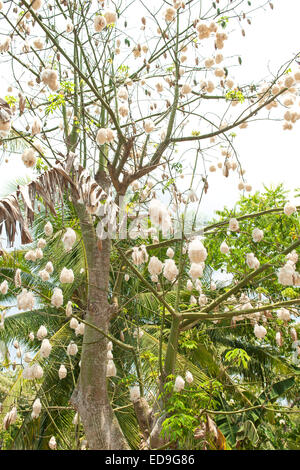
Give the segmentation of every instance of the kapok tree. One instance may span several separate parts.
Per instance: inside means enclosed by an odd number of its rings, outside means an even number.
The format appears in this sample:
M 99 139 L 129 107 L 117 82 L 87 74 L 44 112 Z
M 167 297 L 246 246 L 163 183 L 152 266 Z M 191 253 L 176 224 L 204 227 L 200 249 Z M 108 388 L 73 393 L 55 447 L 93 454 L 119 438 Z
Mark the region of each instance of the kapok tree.
M 226 58 L 226 46 L 230 41 L 230 29 L 237 21 L 243 38 L 257 8 L 245 1 L 191 1 L 155 2 L 153 6 L 141 2 L 69 1 L 23 0 L 20 4 L 14 1 L 0 2 L 2 33 L 1 50 L 3 63 L 7 70 L 7 94 L 1 102 L 0 127 L 5 158 L 18 158 L 10 151 L 17 142 L 24 166 L 34 169 L 32 183 L 18 187 L 17 192 L 1 201 L 1 219 L 9 241 L 12 245 L 19 230 L 22 244 L 33 242 L 29 227 L 41 205 L 55 216 L 57 204 L 71 203 L 78 219 L 72 227 L 67 227 L 62 239 L 66 251 L 71 251 L 78 235 L 84 248 L 88 290 L 86 305 L 74 314 L 71 301 L 64 296 L 61 287 L 74 281 L 74 272 L 66 265 L 50 298 L 44 298 L 62 315 L 70 317 L 83 334 L 80 373 L 70 401 L 82 420 L 89 449 L 127 449 L 128 445 L 112 409 L 107 389 L 107 378 L 117 375 L 111 346 L 133 354 L 138 385 L 131 394 L 146 447 L 156 448 L 169 442 L 160 433 L 166 417 L 164 403 L 174 393 L 169 380 L 175 372 L 178 344 L 181 334 L 201 321 L 211 322 L 240 316 L 258 319 L 257 312 L 281 308 L 282 320 L 288 321 L 286 307 L 297 305 L 297 300 L 259 306 L 256 298 L 251 305 L 245 297 L 234 311 L 225 311 L 226 301 L 267 270 L 276 268 L 272 260 L 262 265 L 252 252 L 248 253 L 243 275 L 232 281 L 232 288 L 218 293 L 211 285 L 205 292 L 200 280 L 204 273 L 207 250 L 199 237 L 196 213 L 191 224 L 187 222 L 187 204 L 196 203 L 197 209 L 209 188 L 208 175 L 220 168 L 230 182 L 237 174 L 239 190 L 251 191 L 234 145 L 235 135 L 260 113 L 267 118 L 269 112 L 279 112 L 284 118 L 284 129 L 291 129 L 300 116 L 295 107 L 300 72 L 293 58 L 267 82 L 242 84 L 231 75 L 232 65 L 242 64 L 239 57 Z M 110 330 L 111 319 L 122 318 L 130 302 L 121 295 L 123 283 L 128 281 L 129 272 L 156 300 L 164 313 L 159 319 L 163 328 L 169 328 L 166 348 L 159 346 L 160 374 L 152 411 L 144 395 L 140 356 L 134 346 L 114 336 Z M 300 243 L 298 238 L 281 250 L 289 258 L 280 272 L 281 283 L 299 286 L 299 275 L 296 270 L 297 255 L 294 251 Z M 19 309 L 33 310 L 35 301 L 33 292 L 25 290 L 20 267 L 14 277 Z M 187 289 L 199 292 L 199 306 L 183 306 L 183 288 L 188 277 Z M 55 269 L 55 259 L 49 259 L 38 273 L 43 282 L 47 283 Z M 36 248 L 25 255 L 34 263 L 42 259 L 46 241 L 39 239 Z M 51 354 L 51 345 L 42 330 L 39 335 L 42 342 L 40 353 L 45 358 Z M 230 234 L 239 234 L 240 221 L 231 216 L 228 227 Z M 45 237 L 53 237 L 53 219 L 45 224 Z M 175 393 L 183 389 L 185 380 L 179 375 L 175 382 Z M 5 417 L 6 425 L 14 421 L 16 409 L 12 408 Z M 262 338 L 266 330 L 256 323 L 255 336 Z M 77 354 L 77 345 L 73 341 L 68 347 L 68 355 Z M 288 202 L 282 210 L 288 216 L 296 211 Z M 0 286 L 4 296 L 10 287 L 6 278 Z M 217 226 L 204 227 L 204 236 L 213 234 Z M 254 242 L 259 242 L 264 235 L 257 229 L 253 235 Z M 24 372 L 27 379 L 34 378 L 33 368 Z M 272 3 L 262 1 L 260 6 L 273 9 Z M 149 212 L 150 219 L 145 221 L 139 216 Z M 41 406 L 38 402 L 33 413 L 37 416 Z M 190 181 L 181 189 L 183 176 Z M 167 294 L 174 291 L 175 298 L 168 300 Z M 224 254 L 228 247 L 224 242 L 221 250 Z M 175 250 L 159 251 L 172 245 Z M 168 192 L 172 203 L 168 212 Z M 265 214 L 249 214 L 251 219 Z M 53 437 L 50 448 L 57 446 Z

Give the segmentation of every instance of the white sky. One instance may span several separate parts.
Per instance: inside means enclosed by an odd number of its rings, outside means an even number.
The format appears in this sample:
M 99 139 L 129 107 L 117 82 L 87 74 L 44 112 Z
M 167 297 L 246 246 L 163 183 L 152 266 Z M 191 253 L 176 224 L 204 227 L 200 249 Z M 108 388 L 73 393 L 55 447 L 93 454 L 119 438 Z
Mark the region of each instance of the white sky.
M 239 70 L 239 77 L 243 72 L 245 80 L 258 80 L 269 75 L 270 71 L 275 73 L 279 68 L 295 54 L 300 51 L 300 31 L 299 27 L 300 9 L 300 2 L 296 0 L 285 0 L 283 1 L 274 1 L 274 10 L 272 11 L 268 8 L 264 11 L 259 11 L 252 22 L 252 26 L 247 29 L 245 38 L 238 32 L 235 43 L 231 34 L 226 53 L 232 48 L 233 53 L 241 55 L 244 64 Z M 270 121 L 260 121 L 256 123 L 251 123 L 248 128 L 238 132 L 236 144 L 243 166 L 246 170 L 247 179 L 251 184 L 254 191 L 263 189 L 263 183 L 267 186 L 283 183 L 287 189 L 293 189 L 300 186 L 299 176 L 300 164 L 300 125 L 299 121 L 292 131 L 283 131 L 282 122 Z M 226 205 L 231 206 L 237 200 L 239 193 L 236 187 L 237 180 L 227 180 L 220 172 L 210 177 L 210 188 L 203 202 L 202 213 L 209 213 Z
M 300 2 L 296 0 L 273 1 L 275 7 L 272 12 L 268 6 L 265 11 L 261 10 L 255 15 L 251 27 L 247 27 L 245 39 L 239 32 L 230 35 L 230 39 L 226 44 L 226 55 L 237 54 L 243 58 L 243 67 L 239 68 L 238 75 L 243 78 L 244 82 L 258 80 L 265 77 L 270 77 L 270 72 L 275 74 L 280 66 L 300 50 L 299 32 Z M 272 122 L 260 121 L 251 124 L 248 128 L 238 132 L 235 144 L 241 159 L 242 165 L 246 170 L 247 181 L 252 184 L 253 190 L 261 190 L 263 183 L 268 186 L 283 182 L 287 189 L 293 189 L 300 185 L 299 180 L 299 142 L 300 122 L 297 123 L 292 131 L 282 131 L 282 122 L 270 121 Z M 207 215 L 212 215 L 214 210 L 221 209 L 224 205 L 232 206 L 239 196 L 237 186 L 238 178 L 225 178 L 220 171 L 209 176 L 209 190 L 203 201 L 201 212 Z M 19 156 L 13 156 L 8 163 L 3 163 L 0 167 L 0 195 L 4 192 L 7 181 L 31 174 L 28 170 L 24 167 Z M 7 85 L 4 78 L 5 70 L 0 73 L 0 95 L 5 97 Z

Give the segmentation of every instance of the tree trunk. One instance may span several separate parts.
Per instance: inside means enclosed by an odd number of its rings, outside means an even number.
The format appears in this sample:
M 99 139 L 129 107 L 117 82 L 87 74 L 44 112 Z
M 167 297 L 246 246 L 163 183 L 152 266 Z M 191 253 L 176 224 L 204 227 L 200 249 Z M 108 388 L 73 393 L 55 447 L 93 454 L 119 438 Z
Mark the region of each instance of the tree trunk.
M 71 400 L 80 415 L 88 443 L 89 449 L 98 450 L 112 450 L 129 448 L 118 422 L 111 407 L 107 390 L 106 368 L 107 364 L 107 340 L 101 333 L 86 325 L 83 340 L 81 359 L 81 369 L 77 387 L 74 392 Z M 81 225 L 83 240 L 85 246 L 88 269 L 88 300 L 86 321 L 94 325 L 106 333 L 109 331 L 111 308 L 107 300 L 108 294 L 110 263 L 110 240 L 102 240 L 102 249 L 100 249 L 91 218 L 86 212 L 84 207 L 76 204 L 77 211 Z

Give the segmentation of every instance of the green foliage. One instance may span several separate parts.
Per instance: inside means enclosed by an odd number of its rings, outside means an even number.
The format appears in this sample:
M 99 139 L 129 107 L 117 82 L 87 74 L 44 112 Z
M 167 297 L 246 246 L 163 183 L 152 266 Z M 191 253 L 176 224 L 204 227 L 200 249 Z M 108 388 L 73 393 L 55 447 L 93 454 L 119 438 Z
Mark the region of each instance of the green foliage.
M 6 95 L 5 98 L 5 100 L 9 105 L 11 107 L 16 104 L 18 100 L 17 99 L 17 98 L 12 95 Z
M 60 82 L 60 88 L 65 92 L 69 94 L 73 94 L 75 90 L 75 84 L 73 82 L 69 81 L 64 81 Z
M 221 16 L 223 17 L 219 17 L 221 18 L 217 20 L 217 23 L 220 24 L 223 29 L 225 29 L 227 27 L 229 20 L 230 19 L 226 16 Z
M 241 366 L 246 369 L 247 369 L 249 360 L 250 360 L 250 356 L 243 349 L 237 348 L 227 352 L 225 356 L 225 362 L 228 362 L 232 364 L 236 364 L 239 368 Z
M 178 448 L 186 449 L 193 441 L 192 448 L 195 448 L 197 444 L 194 438 L 194 434 L 197 427 L 201 421 L 201 417 L 205 408 L 209 405 L 211 409 L 215 408 L 218 402 L 217 399 L 222 387 L 220 383 L 216 380 L 209 381 L 205 382 L 200 385 L 193 384 L 186 384 L 185 389 L 180 392 L 173 392 L 175 375 L 169 375 L 164 386 L 164 390 L 160 398 L 166 400 L 165 411 L 167 416 L 162 425 L 162 436 L 166 439 L 177 444 Z
M 45 164 L 44 160 L 40 157 L 38 157 L 36 162 L 36 166 L 35 167 L 37 172 L 40 173 L 41 173 L 48 170 L 48 168 L 47 164 Z
M 234 101 L 238 101 L 241 103 L 243 103 L 245 100 L 245 98 L 243 94 L 240 90 L 228 90 L 225 96 L 226 100 Z
M 45 110 L 46 115 L 51 114 L 52 114 L 58 109 L 62 106 L 65 106 L 66 102 L 64 95 L 60 93 L 55 93 L 57 94 L 53 94 L 49 95 L 48 100 L 49 104 L 47 106 Z

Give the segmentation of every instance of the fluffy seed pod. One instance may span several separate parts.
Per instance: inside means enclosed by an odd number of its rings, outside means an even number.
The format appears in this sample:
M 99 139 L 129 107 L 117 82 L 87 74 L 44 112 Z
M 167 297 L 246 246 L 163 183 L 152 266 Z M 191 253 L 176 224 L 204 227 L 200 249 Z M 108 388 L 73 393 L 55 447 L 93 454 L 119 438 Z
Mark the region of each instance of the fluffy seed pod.
M 192 373 L 188 371 L 186 371 L 185 378 L 186 382 L 190 384 L 192 383 L 194 379 Z
M 106 373 L 106 377 L 112 377 L 116 376 L 117 370 L 116 372 L 116 367 L 113 360 L 111 359 L 112 360 L 108 360 Z
M 60 277 L 60 281 L 62 284 L 67 283 L 72 283 L 74 280 L 74 274 L 72 269 L 68 269 L 65 267 L 64 267 L 61 272 Z
M 104 17 L 106 21 L 107 25 L 116 23 L 117 19 L 117 15 L 115 11 L 110 10 L 106 10 L 104 13 Z
M 130 400 L 133 402 L 135 402 L 139 400 L 140 396 L 140 390 L 139 386 L 133 386 L 132 388 L 131 386 L 129 393 L 130 391 Z
M 286 309 L 284 308 L 282 308 L 277 311 L 277 317 L 279 320 L 288 321 L 291 319 L 290 312 Z
M 250 269 L 258 269 L 260 265 L 260 263 L 256 257 L 255 257 L 253 253 L 250 253 L 246 255 L 246 262 Z
M 34 261 L 32 262 L 36 261 L 36 254 L 35 250 L 29 250 L 25 255 L 25 259 L 28 261 Z
M 232 231 L 238 231 L 239 229 L 239 224 L 237 220 L 238 219 L 232 218 L 231 218 L 229 222 L 229 230 Z
M 80 335 L 84 335 L 85 325 L 85 324 L 81 322 L 81 324 L 80 322 L 75 330 L 75 332 L 76 336 Z
M 214 83 L 212 81 L 208 81 L 207 84 L 206 90 L 208 93 L 212 93 L 214 91 L 215 87 Z
M 128 101 L 128 93 L 126 88 L 125 87 L 121 87 L 118 92 L 118 97 L 119 99 L 124 101 Z
M 173 259 L 167 259 L 164 264 L 163 273 L 164 277 L 171 282 L 173 282 L 177 276 L 179 272 L 177 267 Z
M 158 93 L 162 93 L 164 89 L 163 83 L 161 82 L 157 82 L 155 85 L 156 88 Z
M 96 142 L 100 145 L 104 145 L 104 144 L 112 142 L 114 140 L 115 136 L 114 132 L 109 128 L 102 128 L 98 130 L 96 138 Z
M 3 425 L 4 429 L 8 429 L 8 428 L 10 425 L 15 423 L 17 418 L 17 408 L 15 407 L 13 407 L 11 411 L 8 412 L 5 416 L 3 420 Z
M 78 319 L 72 318 L 70 321 L 70 325 L 69 323 L 70 328 L 75 330 L 78 326 L 79 324 L 77 320 Z
M 52 347 L 48 339 L 43 339 L 40 350 L 40 353 L 43 358 L 45 358 L 49 357 L 50 353 L 51 353 Z
M 169 247 L 170 248 L 168 248 L 166 253 L 167 257 L 172 259 L 174 256 L 174 251 L 173 249 Z
M 30 341 L 33 341 L 35 337 L 33 332 L 30 332 L 28 336 Z
M 46 247 L 47 243 L 45 239 L 41 238 L 42 239 L 39 239 L 37 244 L 37 248 L 44 249 Z
M 166 9 L 164 16 L 166 22 L 171 22 L 175 18 L 176 10 L 174 8 L 170 7 Z
M 178 375 L 175 380 L 174 389 L 175 392 L 179 392 L 183 390 L 185 386 L 185 382 L 183 378 L 182 377 Z
M 189 271 L 189 275 L 193 281 L 194 280 L 195 280 L 203 275 L 203 268 L 202 264 L 198 263 L 192 263 L 191 267 Z
M 146 249 L 144 245 L 139 246 L 141 247 L 134 247 L 132 253 L 132 259 L 134 264 L 138 266 L 148 261 L 148 254 Z
M 229 253 L 230 249 L 226 242 L 224 241 L 223 241 L 220 246 L 220 251 L 222 254 L 226 254 Z
M 279 269 L 278 276 L 278 282 L 283 285 L 294 285 L 295 266 L 293 263 L 287 262 L 284 266 Z
M 189 244 L 188 251 L 188 255 L 191 262 L 192 263 L 200 263 L 205 261 L 207 257 L 207 250 L 199 239 L 195 239 Z
M 100 15 L 96 15 L 94 19 L 94 28 L 95 32 L 101 32 L 107 25 L 106 18 Z
M 50 439 L 48 444 L 50 449 L 52 450 L 56 450 L 57 449 L 57 445 L 56 440 L 54 436 L 52 436 L 51 439 Z
M 215 61 L 213 58 L 207 58 L 204 63 L 205 67 L 210 68 L 214 65 Z
M 261 230 L 258 228 L 254 228 L 252 232 L 252 238 L 254 242 L 260 242 L 263 238 L 264 234 L 263 230 Z
M 298 338 L 296 329 L 295 328 L 291 328 L 290 331 L 290 335 L 293 342 L 297 341 Z
M 71 341 L 69 345 L 67 347 L 67 354 L 70 356 L 74 356 L 76 355 L 78 351 L 78 347 L 77 347 L 76 343 L 75 343 Z
M 39 270 L 39 275 L 44 282 L 48 281 L 50 279 L 50 275 L 45 269 L 40 271 Z
M 40 415 L 42 407 L 41 403 L 39 398 L 38 398 L 34 401 L 32 409 L 33 411 L 31 416 L 33 417 L 31 418 L 36 418 Z
M 27 351 L 24 355 L 24 358 L 23 358 L 26 363 L 30 363 L 31 361 L 31 357 L 29 353 Z
M 109 143 L 113 142 L 113 141 L 115 138 L 115 133 L 111 128 L 107 128 L 106 130 L 107 142 Z
M 214 73 L 216 77 L 223 78 L 225 76 L 225 72 L 223 68 L 217 68 Z
M 68 317 L 72 316 L 72 302 L 70 301 L 68 301 L 66 307 L 66 316 Z
M 22 375 L 24 379 L 28 380 L 32 380 L 34 379 L 33 372 L 33 368 L 31 367 L 25 367 L 23 370 Z
M 8 283 L 5 279 L 0 285 L 0 291 L 2 295 L 6 295 L 8 291 Z
M 11 43 L 11 38 L 10 36 L 6 36 L 6 37 L 2 43 L 0 45 L 0 52 L 7 52 L 9 50 Z M 9 127 L 10 129 L 10 126 Z
M 285 215 L 290 216 L 292 214 L 296 211 L 296 207 L 294 206 L 289 202 L 287 202 L 284 207 L 284 211 Z
M 255 336 L 259 339 L 263 339 L 267 333 L 267 330 L 261 325 L 255 324 L 254 328 L 254 332 Z
M 299 258 L 297 253 L 296 250 L 291 250 L 293 251 L 286 256 L 287 260 L 291 261 L 294 265 L 295 264 L 298 262 L 298 258 Z
M 31 130 L 32 135 L 36 135 L 40 133 L 42 128 L 42 124 L 39 118 L 35 118 L 32 125 Z
M 63 365 L 61 365 L 58 371 L 58 375 L 60 380 L 64 379 L 67 375 L 67 370 L 65 366 Z
M 17 301 L 18 309 L 26 311 L 27 310 L 31 310 L 33 309 L 35 304 L 35 300 L 33 295 L 32 292 L 25 290 L 27 289 L 22 289 L 22 291 L 17 297 Z
M 45 267 L 45 270 L 50 274 L 52 274 L 54 270 L 53 265 L 51 261 L 47 262 L 47 263 Z
M 8 116 L 8 117 L 6 120 L 0 119 L 0 136 L 4 138 L 8 136 L 11 128 L 11 123 L 10 116 Z M 0 53 L 2 48 L 2 47 L 0 44 Z
M 45 84 L 53 91 L 57 91 L 59 87 L 58 79 L 58 75 L 56 70 L 50 69 L 46 69 L 42 72 L 41 77 L 41 78 L 44 84 Z
M 206 305 L 207 303 L 207 298 L 205 294 L 200 294 L 198 301 L 199 305 L 202 306 Z
M 51 299 L 51 305 L 56 307 L 58 308 L 62 306 L 63 304 L 63 297 L 62 290 L 59 288 L 54 288 L 54 290 Z
M 52 237 L 53 231 L 53 227 L 50 221 L 49 221 L 45 224 L 44 229 L 44 231 L 45 235 L 50 237 L 51 235 Z
M 32 148 L 27 148 L 29 149 L 25 149 L 21 157 L 24 164 L 26 168 L 30 168 L 34 166 L 35 166 L 37 160 L 35 154 L 35 150 Z
M 162 227 L 162 230 L 164 234 L 168 232 L 172 227 L 172 224 L 170 216 L 166 208 L 161 202 L 156 199 L 153 199 L 150 204 L 149 207 L 149 214 L 151 222 Z
M 71 21 L 67 21 L 65 25 L 65 30 L 67 33 L 71 33 L 73 31 L 74 27 L 73 23 Z
M 73 419 L 72 423 L 75 425 L 78 425 L 80 422 L 80 420 L 78 412 L 76 412 Z
M 38 247 L 35 251 L 35 255 L 36 259 L 42 259 L 43 257 L 43 251 L 39 248 Z
M 147 119 L 144 124 L 144 129 L 147 134 L 151 133 L 155 128 L 155 124 L 154 123 L 151 119 Z
M 31 377 L 38 380 L 41 379 L 43 376 L 43 368 L 38 364 L 34 364 L 31 369 L 32 369 L 32 373 L 33 377 Z M 49 341 L 47 340 L 42 340 L 45 341 Z
M 282 347 L 283 343 L 283 340 L 282 335 L 280 331 L 279 330 L 276 334 L 275 338 L 276 340 L 277 345 L 280 347 Z
M 47 336 L 47 330 L 45 326 L 43 324 L 38 330 L 36 335 L 37 339 L 41 341 L 41 340 Z
M 124 105 L 119 106 L 118 111 L 121 117 L 125 117 L 128 116 L 129 112 L 129 109 L 127 105 L 126 104 L 122 104 Z
M 148 266 L 148 270 L 151 275 L 157 275 L 161 274 L 163 268 L 163 264 L 156 256 L 152 256 L 150 259 Z
M 181 89 L 181 93 L 184 95 L 187 95 L 191 93 L 192 91 L 192 89 L 190 85 L 188 84 L 184 84 Z
M 75 231 L 71 228 L 67 228 L 67 230 L 64 235 L 62 239 L 64 246 L 65 249 L 68 253 L 72 248 L 73 246 L 76 241 L 76 235 Z

